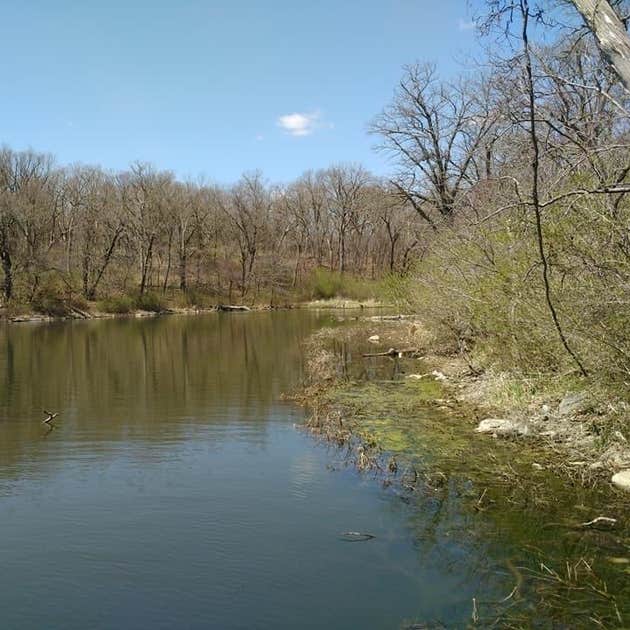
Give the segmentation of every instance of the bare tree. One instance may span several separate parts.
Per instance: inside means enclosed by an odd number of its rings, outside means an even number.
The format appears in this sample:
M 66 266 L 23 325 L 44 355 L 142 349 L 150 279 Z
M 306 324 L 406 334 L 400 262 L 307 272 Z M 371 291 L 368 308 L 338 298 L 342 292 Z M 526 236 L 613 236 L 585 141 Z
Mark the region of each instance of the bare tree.
M 157 172 L 148 165 L 136 162 L 131 168 L 130 172 L 121 176 L 120 182 L 123 206 L 127 216 L 126 222 L 129 228 L 129 234 L 136 248 L 140 271 L 139 294 L 144 294 L 149 282 L 153 267 L 154 257 L 159 237 L 165 226 L 164 216 L 168 205 L 167 196 L 170 192 L 173 181 L 172 173 L 163 173 Z
M 15 265 L 15 257 L 22 241 L 25 253 L 21 261 L 25 268 L 35 272 L 35 281 L 30 291 L 31 296 L 37 285 L 37 271 L 44 262 L 45 253 L 51 249 L 58 234 L 56 222 L 59 208 L 57 194 L 59 190 L 56 184 L 52 157 L 45 154 L 39 154 L 32 151 L 15 152 L 5 147 L 0 152 L 0 257 L 4 274 L 4 296 L 7 301 L 13 297 Z
M 338 258 L 338 268 L 341 273 L 346 272 L 347 264 L 346 254 L 347 250 L 348 231 L 364 209 L 366 187 L 369 182 L 369 173 L 359 165 L 341 165 L 330 168 L 324 172 L 324 183 L 326 188 L 328 208 L 333 218 L 336 230 Z
M 260 172 L 243 175 L 239 183 L 230 190 L 228 194 L 219 196 L 220 207 L 230 222 L 238 245 L 241 272 L 240 276 L 241 298 L 247 293 L 263 234 L 263 229 L 271 207 L 271 199 L 268 191 L 265 186 Z
M 67 221 L 67 231 L 72 233 L 76 239 L 80 255 L 82 293 L 87 300 L 95 299 L 98 288 L 108 268 L 113 260 L 125 229 L 125 224 L 119 194 L 112 178 L 98 169 L 82 168 L 74 171 L 68 181 L 69 192 L 68 202 L 71 206 L 70 212 L 73 218 Z M 67 240 L 73 240 L 69 233 Z
M 393 101 L 371 125 L 371 131 L 382 138 L 380 149 L 391 155 L 400 169 L 397 177 L 392 182 L 398 191 L 414 208 L 423 219 L 435 227 L 434 209 L 442 219 L 450 220 L 455 212 L 456 203 L 464 189 L 477 181 L 474 159 L 479 150 L 486 147 L 495 119 L 487 109 L 487 104 L 476 97 L 473 82 L 446 83 L 439 80 L 434 66 L 426 64 L 407 66 Z
M 159 171 L 144 163 L 133 163 L 128 171 L 116 174 L 83 165 L 56 170 L 50 157 L 30 152 L 17 153 L 5 148 L 0 155 L 0 255 L 5 303 L 17 294 L 20 300 L 46 308 L 46 303 L 60 306 L 80 293 L 84 299 L 119 298 L 134 286 L 141 295 L 158 285 L 165 294 L 175 274 L 179 290 L 186 293 L 192 283 L 217 296 L 237 286 L 242 297 L 248 294 L 255 300 L 264 291 L 271 291 L 272 298 L 297 289 L 313 268 L 327 264 L 332 269 L 376 276 L 397 266 L 398 246 L 412 252 L 402 219 L 389 207 L 401 201 L 359 165 L 340 165 L 316 172 L 309 171 L 287 187 L 272 186 L 258 173 L 244 175 L 234 187 L 222 189 L 199 182 L 177 182 L 171 173 Z

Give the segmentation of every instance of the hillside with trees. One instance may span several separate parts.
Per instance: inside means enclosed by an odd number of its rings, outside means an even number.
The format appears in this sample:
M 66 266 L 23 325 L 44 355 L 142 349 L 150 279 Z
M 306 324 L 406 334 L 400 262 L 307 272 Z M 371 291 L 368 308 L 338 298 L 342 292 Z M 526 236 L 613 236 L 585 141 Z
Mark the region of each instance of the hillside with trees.
M 342 165 L 306 174 L 287 185 L 270 185 L 259 172 L 244 174 L 237 183 L 230 187 L 178 181 L 172 173 L 154 169 L 149 164 L 135 163 L 126 172 L 113 173 L 89 166 L 59 167 L 51 156 L 32 151 L 18 152 L 6 147 L 0 152 L 0 255 L 3 263 L 3 305 L 22 304 L 43 312 L 61 314 L 67 304 L 132 297 L 141 303 L 149 293 L 153 302 L 166 295 L 194 305 L 197 300 L 286 303 L 302 296 L 316 268 L 373 279 L 407 270 L 419 245 L 421 225 L 416 215 L 390 184 L 379 180 L 358 165 Z

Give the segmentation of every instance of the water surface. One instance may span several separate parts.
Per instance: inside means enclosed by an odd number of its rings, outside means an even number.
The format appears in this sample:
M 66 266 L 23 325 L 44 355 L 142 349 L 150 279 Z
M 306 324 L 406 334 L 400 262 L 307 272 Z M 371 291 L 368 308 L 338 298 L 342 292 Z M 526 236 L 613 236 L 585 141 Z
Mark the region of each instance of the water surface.
M 319 327 L 336 324 L 330 317 L 306 311 L 246 313 L 3 326 L 0 335 L 0 627 L 12 629 L 207 628 L 236 629 L 399 628 L 431 621 L 430 627 L 467 627 L 475 615 L 498 622 L 513 604 L 518 604 L 518 627 L 584 627 L 580 625 L 550 625 L 549 602 L 571 618 L 571 606 L 580 607 L 580 619 L 589 619 L 604 596 L 584 590 L 583 583 L 554 586 L 556 580 L 539 567 L 541 557 L 554 568 L 584 558 L 590 562 L 627 561 L 629 548 L 619 533 L 605 533 L 602 546 L 593 546 L 589 533 L 547 527 L 561 517 L 584 520 L 609 507 L 581 493 L 564 497 L 560 515 L 554 503 L 507 498 L 505 508 L 481 509 L 486 479 L 476 483 L 471 473 L 475 447 L 468 436 L 453 444 L 458 474 L 416 499 L 378 482 L 383 475 L 361 474 L 344 465 L 344 453 L 319 442 L 299 428 L 304 412 L 280 398 L 301 382 L 304 361 L 302 340 Z M 517 563 L 542 571 L 544 581 L 530 580 L 510 599 L 510 592 L 524 575 Z M 424 410 L 414 402 L 412 413 L 391 418 L 422 426 Z M 363 543 L 339 539 L 346 531 L 368 532 L 376 537 Z M 627 603 L 619 591 L 626 565 L 619 565 L 613 585 L 622 612 Z M 54 431 L 42 423 L 44 409 L 60 413 Z M 419 441 L 428 460 L 437 443 L 428 434 Z M 536 602 L 546 599 L 545 616 Z
M 3 628 L 398 628 L 403 620 L 426 616 L 450 619 L 466 614 L 476 582 L 431 557 L 421 563 L 409 526 L 409 507 L 393 498 L 377 484 L 347 471 L 330 471 L 331 453 L 293 425 L 301 421 L 303 412 L 279 398 L 300 382 L 302 361 L 300 339 L 325 322 L 323 316 L 300 312 L 173 317 L 5 326 L 0 335 L 0 607 Z M 339 541 L 338 534 L 350 530 L 368 531 L 377 537 L 363 544 Z M 51 432 L 42 422 L 43 408 L 61 413 Z

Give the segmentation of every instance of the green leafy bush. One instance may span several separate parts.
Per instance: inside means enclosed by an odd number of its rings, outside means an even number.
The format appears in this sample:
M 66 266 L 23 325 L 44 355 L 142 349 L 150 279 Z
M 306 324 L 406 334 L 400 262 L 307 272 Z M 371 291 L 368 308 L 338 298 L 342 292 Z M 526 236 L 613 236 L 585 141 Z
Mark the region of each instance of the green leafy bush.
M 391 288 L 392 294 L 419 314 L 446 346 L 474 357 L 477 364 L 529 374 L 567 375 L 579 371 L 576 362 L 563 345 L 547 302 L 535 227 L 529 214 L 517 209 L 499 215 L 491 221 L 480 223 L 461 215 L 459 222 L 435 236 L 424 258 L 416 264 L 409 279 Z M 593 382 L 608 386 L 625 383 L 630 372 L 630 343 L 627 332 L 630 327 L 630 260 L 624 228 L 630 223 L 630 205 L 619 204 L 612 212 L 603 199 L 590 198 L 581 203 L 549 205 L 545 210 L 543 226 L 551 298 L 566 341 L 585 366 Z
M 103 312 L 117 314 L 126 314 L 131 312 L 134 308 L 134 303 L 133 299 L 127 296 L 117 296 L 108 298 L 100 302 L 99 307 Z
M 135 302 L 136 309 L 153 312 L 160 312 L 164 310 L 165 306 L 163 299 L 158 294 L 150 292 L 148 292 L 136 297 Z
M 317 268 L 312 273 L 307 286 L 311 297 L 317 299 L 329 299 L 340 295 L 343 284 L 343 280 L 340 273 L 321 268 Z

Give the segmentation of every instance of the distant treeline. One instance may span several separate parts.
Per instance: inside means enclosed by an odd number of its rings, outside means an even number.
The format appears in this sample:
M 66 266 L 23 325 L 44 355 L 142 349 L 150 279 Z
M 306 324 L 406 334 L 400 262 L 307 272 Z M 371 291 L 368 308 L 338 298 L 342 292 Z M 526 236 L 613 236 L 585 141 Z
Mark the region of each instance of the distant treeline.
M 170 173 L 136 162 L 126 172 L 114 173 L 87 166 L 58 167 L 51 156 L 30 151 L 17 152 L 5 147 L 0 152 L 0 256 L 3 274 L 2 287 L 4 302 L 40 304 L 42 295 L 59 294 L 89 300 L 122 294 L 173 291 L 202 292 L 208 295 L 253 300 L 275 293 L 280 299 L 296 292 L 315 267 L 372 278 L 406 269 L 419 242 L 419 218 L 391 185 L 377 179 L 358 165 L 343 165 L 308 173 L 286 186 L 268 185 L 260 172 L 245 174 L 235 185 L 227 187 L 179 181 Z

